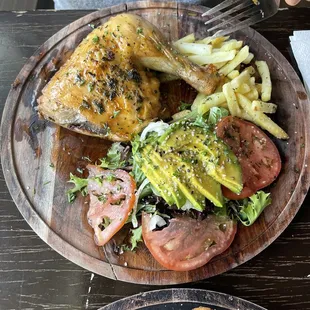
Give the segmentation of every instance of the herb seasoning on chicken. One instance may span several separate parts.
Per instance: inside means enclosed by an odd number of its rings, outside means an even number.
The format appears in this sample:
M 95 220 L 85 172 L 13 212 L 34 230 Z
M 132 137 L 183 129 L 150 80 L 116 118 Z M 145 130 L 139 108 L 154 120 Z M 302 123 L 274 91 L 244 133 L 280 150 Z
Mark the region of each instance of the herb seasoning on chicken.
M 139 16 L 128 14 L 121 14 L 111 18 L 108 22 L 93 30 L 80 44 L 70 58 L 59 70 L 42 91 L 43 95 L 38 100 L 39 113 L 44 117 L 62 126 L 81 133 L 117 141 L 128 141 L 152 120 L 157 118 L 161 110 L 161 105 L 159 101 L 159 82 L 152 71 L 147 68 L 176 75 L 183 79 L 201 92 L 209 94 L 217 87 L 220 78 L 213 67 L 205 68 L 193 64 L 173 50 L 165 41 L 159 31 L 151 24 Z

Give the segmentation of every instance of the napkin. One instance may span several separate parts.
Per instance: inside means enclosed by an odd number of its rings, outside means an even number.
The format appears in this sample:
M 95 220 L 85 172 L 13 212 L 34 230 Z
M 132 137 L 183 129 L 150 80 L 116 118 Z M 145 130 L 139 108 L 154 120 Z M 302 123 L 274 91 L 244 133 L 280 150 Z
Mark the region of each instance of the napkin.
M 306 89 L 307 90 L 309 95 L 310 95 L 310 30 L 306 30 L 302 31 L 295 31 L 293 32 L 293 36 L 290 36 L 290 42 L 292 49 L 294 55 L 303 78 Z

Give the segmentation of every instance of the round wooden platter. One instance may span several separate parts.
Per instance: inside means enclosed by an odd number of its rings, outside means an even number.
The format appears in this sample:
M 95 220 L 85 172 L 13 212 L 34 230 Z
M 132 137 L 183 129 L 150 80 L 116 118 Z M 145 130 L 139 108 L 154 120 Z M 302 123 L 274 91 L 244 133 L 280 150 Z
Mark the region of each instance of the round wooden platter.
M 212 291 L 197 289 L 177 288 L 179 289 L 166 289 L 153 291 L 142 293 L 125 298 L 112 303 L 101 308 L 98 310 L 175 310 L 193 310 L 197 309 L 216 310 L 266 310 L 266 309 L 245 300 L 229 295 Z
M 36 101 L 43 87 L 52 75 L 68 58 L 74 49 L 91 30 L 90 24 L 98 24 L 106 22 L 111 16 L 125 11 L 141 15 L 158 27 L 170 41 L 194 32 L 198 38 L 206 36 L 206 29 L 201 14 L 207 8 L 171 2 L 161 3 L 143 1 L 125 4 L 94 12 L 72 23 L 57 33 L 41 46 L 27 62 L 16 79 L 9 94 L 3 114 L 1 133 L 1 156 L 4 174 L 12 197 L 23 216 L 37 234 L 54 249 L 73 262 L 93 272 L 110 278 L 134 283 L 164 285 L 196 281 L 222 273 L 247 261 L 267 247 L 289 224 L 298 210 L 308 190 L 310 177 L 309 154 L 309 102 L 303 86 L 293 69 L 280 52 L 258 33 L 249 28 L 232 36 L 247 42 L 257 59 L 266 60 L 270 67 L 274 87 L 272 101 L 279 105 L 275 118 L 277 122 L 291 136 L 288 141 L 275 141 L 283 160 L 283 167 L 280 177 L 271 189 L 273 203 L 264 212 L 256 223 L 248 228 L 239 225 L 238 232 L 233 244 L 227 251 L 199 269 L 188 272 L 177 272 L 166 270 L 155 261 L 145 247 L 140 245 L 136 253 L 127 252 L 119 257 L 113 252 L 113 241 L 104 248 L 95 246 L 93 239 L 93 232 L 87 222 L 86 215 L 88 209 L 87 200 L 80 196 L 72 205 L 67 202 L 66 192 L 71 186 L 68 182 L 70 172 L 80 175 L 76 169 L 85 167 L 89 159 L 94 162 L 105 155 L 106 150 L 110 144 L 106 141 L 77 134 L 51 124 L 37 120 L 35 109 Z M 192 92 L 177 81 L 165 88 L 170 102 L 191 101 Z

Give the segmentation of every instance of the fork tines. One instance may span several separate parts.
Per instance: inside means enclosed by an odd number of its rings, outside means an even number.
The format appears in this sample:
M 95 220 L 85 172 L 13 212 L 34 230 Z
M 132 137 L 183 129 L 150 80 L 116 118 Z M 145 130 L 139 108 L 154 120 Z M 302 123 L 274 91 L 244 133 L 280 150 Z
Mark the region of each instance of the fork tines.
M 216 30 L 220 30 L 214 35 L 219 36 L 219 35 L 223 36 L 258 22 L 263 19 L 262 12 L 259 2 L 256 4 L 251 0 L 226 0 L 218 5 L 202 14 L 202 16 L 208 16 L 212 15 L 212 18 L 205 22 L 206 26 L 207 25 L 218 21 L 221 22 L 208 29 L 208 32 L 213 32 Z

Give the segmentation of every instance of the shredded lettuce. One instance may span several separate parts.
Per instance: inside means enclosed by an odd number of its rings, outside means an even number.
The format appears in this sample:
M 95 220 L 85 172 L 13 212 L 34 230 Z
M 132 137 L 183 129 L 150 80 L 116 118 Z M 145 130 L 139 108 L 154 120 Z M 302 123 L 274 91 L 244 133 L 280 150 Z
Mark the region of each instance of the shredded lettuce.
M 107 154 L 105 158 L 100 159 L 101 162 L 100 167 L 114 170 L 115 169 L 122 168 L 126 166 L 126 162 L 123 157 L 124 148 L 119 141 L 115 143 L 114 142 L 108 151 Z
M 257 219 L 266 207 L 271 204 L 272 200 L 271 201 L 270 193 L 266 193 L 263 191 L 258 191 L 257 193 L 248 198 L 244 199 L 240 201 L 229 201 L 228 206 L 232 209 L 233 213 L 237 218 L 243 225 L 248 226 L 252 225 Z

